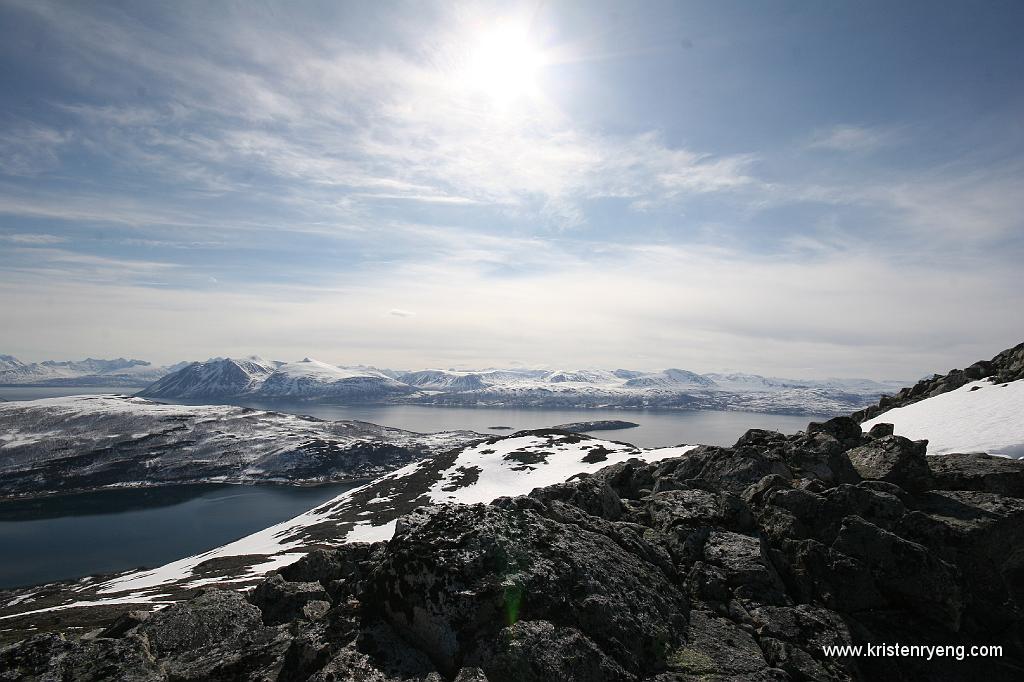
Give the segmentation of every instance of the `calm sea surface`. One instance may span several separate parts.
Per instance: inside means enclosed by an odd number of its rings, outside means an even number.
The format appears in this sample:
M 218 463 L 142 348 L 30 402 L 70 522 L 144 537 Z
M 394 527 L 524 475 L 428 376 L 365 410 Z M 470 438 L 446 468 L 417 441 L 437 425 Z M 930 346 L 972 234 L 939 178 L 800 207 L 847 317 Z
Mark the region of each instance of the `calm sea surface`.
M 29 501 L 0 501 L 0 589 L 125 570 L 142 566 L 153 567 L 221 545 L 297 515 L 359 484 L 347 483 L 305 488 L 274 485 L 248 486 L 216 485 L 187 485 L 150 489 L 101 491 Z
M 0 501 L 0 588 L 157 565 L 215 547 L 308 510 L 352 487 L 350 483 L 308 488 L 269 485 L 251 487 L 204 485 L 176 486 L 147 490 L 114 490 L 56 497 L 30 502 Z M 695 443 L 730 445 L 749 428 L 766 428 L 792 433 L 823 417 L 716 411 L 466 408 L 401 405 L 391 406 L 348 406 L 302 403 L 246 403 L 252 407 L 316 416 L 325 419 L 354 419 L 420 432 L 463 429 L 495 434 L 572 422 L 613 419 L 639 423 L 637 428 L 598 432 L 594 435 L 647 447 Z M 78 394 L 127 393 L 129 389 L 100 387 L 76 388 L 0 387 L 0 399 L 27 400 Z

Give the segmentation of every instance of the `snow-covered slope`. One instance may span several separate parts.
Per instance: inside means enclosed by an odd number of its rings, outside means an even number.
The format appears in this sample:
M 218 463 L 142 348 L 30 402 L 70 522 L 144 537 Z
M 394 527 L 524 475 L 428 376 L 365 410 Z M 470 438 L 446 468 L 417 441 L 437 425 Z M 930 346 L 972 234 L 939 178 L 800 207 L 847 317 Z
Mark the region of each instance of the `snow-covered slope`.
M 245 394 L 254 390 L 277 368 L 277 363 L 270 362 L 254 356 L 242 359 L 216 358 L 201 362 L 192 363 L 181 369 L 164 377 L 137 394 L 142 397 L 172 397 L 181 399 L 226 398 Z
M 277 368 L 249 393 L 260 397 L 276 399 L 285 398 L 303 399 L 308 398 L 335 398 L 365 400 L 381 399 L 388 396 L 412 392 L 410 387 L 378 371 L 361 368 L 343 368 L 305 357 L 301 362 L 284 364 Z
M 167 367 L 158 367 L 141 360 L 120 358 L 109 360 L 89 358 L 79 361 L 57 361 L 49 360 L 38 363 L 25 363 L 10 355 L 0 355 L 0 385 L 84 386 L 93 385 L 144 386 L 180 368 L 179 366 Z
M 376 476 L 420 458 L 484 437 L 467 431 L 424 435 L 357 421 L 324 421 L 313 418 L 226 406 L 185 406 L 160 404 L 136 397 L 103 395 L 0 403 L 0 495 L 27 495 L 125 485 L 143 486 L 211 481 L 256 483 L 265 481 L 316 482 Z
M 26 366 L 25 364 L 12 355 L 0 354 L 0 372 L 12 371 L 13 370 L 18 370 Z
M 703 376 L 713 381 L 715 385 L 727 390 L 739 392 L 774 392 L 782 389 L 797 388 L 805 385 L 798 381 L 790 381 L 753 374 L 739 373 L 710 373 Z
M 628 379 L 623 385 L 632 388 L 662 387 L 683 388 L 708 388 L 716 385 L 712 379 L 690 371 L 675 369 L 668 369 L 661 372 L 650 374 L 646 374 Z
M 359 488 L 355 488 L 299 516 L 216 549 L 151 570 L 132 571 L 102 582 L 86 578 L 58 599 L 43 600 L 44 608 L 172 601 L 201 586 L 215 584 L 237 587 L 253 583 L 267 572 L 293 562 L 312 549 L 349 542 L 390 539 L 398 517 L 423 504 L 442 502 L 472 503 L 490 501 L 498 497 L 518 495 L 565 480 L 577 474 L 593 472 L 611 464 L 634 458 L 652 461 L 683 455 L 695 445 L 645 450 L 626 444 L 556 431 L 536 431 L 495 438 L 415 462 Z
M 862 428 L 866 431 L 878 423 L 892 423 L 895 433 L 914 440 L 928 439 L 928 454 L 947 454 L 957 452 L 982 452 L 1016 458 L 1024 457 L 1024 379 L 1000 384 L 984 379 L 969 383 L 955 390 L 937 395 L 903 407 L 893 408 L 863 423 Z
M 554 370 L 547 373 L 541 377 L 543 381 L 554 384 L 567 383 L 585 384 L 598 386 L 613 385 L 618 384 L 617 379 L 613 373 L 601 370 Z
M 201 399 L 214 401 L 246 398 L 253 399 L 346 399 L 356 401 L 375 401 L 416 390 L 382 372 L 364 367 L 344 368 L 308 358 L 298 362 L 286 363 L 251 357 L 243 359 L 217 358 L 201 363 L 195 363 L 167 376 L 137 394 L 142 397 L 161 399 Z
M 478 373 L 470 372 L 459 372 L 444 370 L 423 370 L 401 373 L 396 377 L 399 381 L 409 386 L 423 390 L 446 391 L 455 391 L 474 390 L 482 388 L 486 385 Z

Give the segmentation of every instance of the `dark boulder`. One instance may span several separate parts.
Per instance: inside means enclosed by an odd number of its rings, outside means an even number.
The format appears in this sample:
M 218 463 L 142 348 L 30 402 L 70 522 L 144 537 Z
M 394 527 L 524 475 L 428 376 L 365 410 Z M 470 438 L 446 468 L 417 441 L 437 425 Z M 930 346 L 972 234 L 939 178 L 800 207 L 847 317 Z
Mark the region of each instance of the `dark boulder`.
M 1024 461 L 978 453 L 929 456 L 927 460 L 933 476 L 934 488 L 945 490 L 972 490 L 996 493 L 1018 498 L 1024 498 Z
M 591 476 L 583 476 L 565 483 L 557 484 L 533 491 L 530 496 L 543 502 L 560 501 L 577 508 L 587 514 L 614 521 L 622 517 L 623 507 L 621 498 L 605 479 Z
M 357 578 L 363 574 L 371 563 L 383 552 L 386 543 L 349 543 L 334 549 L 316 548 L 295 562 L 282 568 L 278 571 L 285 580 L 293 582 L 320 582 L 326 589 L 333 581 Z
M 267 578 L 251 592 L 250 601 L 259 608 L 264 623 L 268 625 L 276 625 L 300 618 L 314 619 L 326 612 L 325 603 L 329 609 L 329 598 L 327 592 L 319 582 L 288 582 L 280 574 L 273 574 Z
M 786 436 L 780 432 L 761 429 L 748 429 L 736 442 L 734 447 L 740 447 L 748 445 L 767 446 L 783 442 L 786 440 Z
M 851 450 L 845 453 L 861 478 L 888 482 L 913 492 L 927 490 L 932 484 L 932 478 L 926 455 L 927 441 L 911 441 L 900 436 L 887 436 Z
M 126 682 L 158 682 L 166 679 L 143 639 L 134 636 L 118 639 L 71 640 L 56 634 L 41 634 L 0 651 L 0 680 L 8 682 L 64 680 L 78 682 L 106 682 L 111 679 Z
M 495 639 L 485 679 L 489 682 L 546 682 L 550 680 L 563 680 L 567 682 L 589 682 L 595 680 L 620 681 L 625 682 L 637 679 L 607 656 L 596 644 L 574 627 L 558 627 L 544 619 L 518 622 L 499 631 Z
M 863 571 L 870 575 L 875 587 L 886 599 L 889 605 L 900 605 L 938 622 L 951 631 L 958 631 L 963 605 L 959 575 L 955 567 L 935 557 L 925 546 L 912 542 L 878 527 L 856 516 L 847 516 L 831 549 L 855 560 Z
M 873 439 L 878 439 L 894 435 L 894 425 L 890 423 L 877 423 L 871 427 L 867 435 Z
M 733 449 L 709 446 L 699 446 L 682 457 L 658 463 L 651 475 L 656 479 L 669 479 L 682 487 L 699 487 L 703 483 L 739 494 L 750 485 L 771 474 L 792 478 L 792 471 L 780 455 L 757 446 L 745 446 Z
M 668 664 L 671 672 L 654 678 L 658 680 L 694 680 L 715 679 L 745 681 L 786 680 L 785 672 L 771 670 L 760 647 L 751 632 L 739 627 L 731 621 L 708 612 L 695 610 L 691 612 L 686 642 L 669 653 Z
M 171 606 L 154 614 L 139 626 L 138 632 L 146 637 L 154 654 L 161 655 L 195 651 L 209 645 L 227 643 L 245 638 L 250 632 L 262 630 L 263 626 L 260 611 L 237 592 L 225 590 L 206 590 L 194 599 Z
M 151 613 L 147 611 L 139 611 L 130 611 L 122 615 L 98 634 L 98 637 L 105 638 L 119 638 L 124 636 L 150 617 Z
M 813 422 L 808 425 L 806 432 L 809 435 L 817 433 L 827 433 L 841 442 L 849 446 L 854 446 L 860 444 L 863 438 L 862 430 L 859 423 L 849 417 L 842 416 L 834 418 L 822 423 Z

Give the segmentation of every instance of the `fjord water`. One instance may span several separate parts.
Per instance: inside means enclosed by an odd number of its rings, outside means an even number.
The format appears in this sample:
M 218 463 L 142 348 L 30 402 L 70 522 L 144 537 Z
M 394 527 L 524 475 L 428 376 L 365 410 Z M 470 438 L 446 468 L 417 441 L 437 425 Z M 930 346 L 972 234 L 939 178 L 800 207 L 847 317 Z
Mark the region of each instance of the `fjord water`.
M 244 406 L 297 414 L 303 414 L 329 420 L 353 419 L 418 432 L 430 432 L 461 429 L 496 435 L 575 422 L 603 420 L 620 420 L 639 424 L 634 428 L 591 432 L 598 437 L 628 442 L 641 447 L 658 447 L 689 444 L 731 445 L 749 428 L 765 428 L 791 433 L 804 429 L 810 421 L 821 421 L 830 417 L 819 415 L 797 415 L 705 410 L 559 409 L 537 408 L 467 408 L 412 405 L 348 406 L 304 402 L 286 403 L 241 402 Z
M 158 488 L 108 490 L 25 501 L 0 501 L 0 589 L 36 584 L 100 573 L 112 573 L 142 566 L 153 567 L 221 545 L 297 515 L 360 484 L 342 483 L 314 487 L 213 485 L 183 485 Z
M 304 401 L 287 402 L 283 401 L 267 402 L 241 401 L 237 405 L 286 413 L 308 415 L 327 420 L 359 420 L 390 427 L 425 433 L 448 430 L 470 430 L 488 434 L 509 433 L 516 430 L 542 428 L 566 423 L 602 420 L 622 420 L 640 424 L 634 428 L 593 433 L 608 439 L 625 441 L 643 447 L 659 447 L 686 444 L 732 445 L 748 428 L 760 428 L 792 433 L 805 428 L 808 422 L 828 419 L 830 415 L 803 415 L 707 410 L 576 409 L 472 407 L 445 407 L 414 405 L 341 405 Z M 0 387 L 0 398 L 7 400 L 27 400 L 81 394 L 131 394 L 132 388 L 76 387 Z M 162 402 L 185 404 L 205 404 L 201 401 L 183 400 Z

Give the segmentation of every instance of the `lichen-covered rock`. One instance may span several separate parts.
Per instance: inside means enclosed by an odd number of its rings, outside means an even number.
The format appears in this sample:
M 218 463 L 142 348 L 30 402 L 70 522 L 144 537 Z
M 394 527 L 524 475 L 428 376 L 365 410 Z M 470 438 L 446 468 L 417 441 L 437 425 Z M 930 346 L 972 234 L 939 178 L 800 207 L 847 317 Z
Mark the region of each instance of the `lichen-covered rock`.
M 928 618 L 936 620 L 953 632 L 959 630 L 963 601 L 958 573 L 954 567 L 937 558 L 923 546 L 884 530 L 856 516 L 845 517 L 831 549 L 855 560 L 859 566 L 853 569 L 868 573 L 877 589 L 887 600 L 887 605 L 902 605 Z
M 792 477 L 792 472 L 779 453 L 756 446 L 744 446 L 740 448 L 726 448 L 707 446 L 700 446 L 681 457 L 659 463 L 652 473 L 653 478 L 659 481 L 673 482 L 682 487 L 700 487 L 701 483 L 738 494 L 751 484 L 770 474 Z
M 149 649 L 145 640 L 132 636 L 121 639 L 71 640 L 60 635 L 46 634 L 33 637 L 19 644 L 0 651 L 0 680 L 26 682 L 72 681 L 77 682 L 105 682 L 109 680 L 124 682 L 156 682 L 165 680 L 164 674 Z
M 243 595 L 227 590 L 207 590 L 192 600 L 171 606 L 155 614 L 140 625 L 137 632 L 146 637 L 153 652 L 158 655 L 195 651 L 206 646 L 240 639 L 252 632 L 262 630 L 263 626 L 260 611 L 245 600 Z
M 608 657 L 596 644 L 574 627 L 557 627 L 544 619 L 518 622 L 497 632 L 492 651 L 487 653 L 491 663 L 487 666 L 486 679 L 490 682 L 546 682 L 550 680 L 562 680 L 566 682 L 588 682 L 593 680 L 628 681 L 637 679 Z
M 848 417 L 840 416 L 821 423 L 813 422 L 809 424 L 806 430 L 807 435 L 818 433 L 827 433 L 848 447 L 859 445 L 863 437 L 862 431 L 859 423 Z
M 928 462 L 932 475 L 934 488 L 945 490 L 972 490 L 989 492 L 1024 499 L 1024 461 L 978 453 L 965 454 L 952 454 L 928 457 Z
M 268 625 L 276 625 L 300 618 L 308 618 L 306 607 L 316 603 L 326 604 L 329 609 L 328 594 L 319 581 L 313 582 L 287 582 L 279 573 L 268 577 L 251 592 L 250 601 L 259 608 L 264 623 Z M 321 615 L 328 609 L 314 606 L 309 613 Z
M 285 580 L 292 582 L 320 582 L 326 589 L 333 581 L 364 577 L 370 563 L 384 550 L 385 543 L 380 542 L 371 544 L 365 543 L 349 543 L 334 549 L 316 548 L 297 561 L 282 568 L 278 571 Z
M 932 478 L 926 455 L 927 441 L 911 441 L 900 436 L 887 436 L 874 440 L 866 445 L 852 449 L 846 454 L 861 478 L 889 482 L 912 492 L 927 490 L 932 484 Z
M 663 680 L 684 679 L 715 679 L 749 681 L 758 680 L 785 679 L 784 675 L 773 673 L 752 633 L 729 620 L 704 611 L 694 610 L 690 612 L 690 621 L 686 642 L 669 653 L 667 660 L 671 672 L 682 675 L 663 675 L 655 679 Z
M 118 638 L 122 637 L 148 619 L 152 614 L 147 611 L 140 611 L 136 610 L 127 612 L 118 618 L 111 624 L 99 632 L 97 637 L 106 638 Z
M 894 424 L 888 423 L 877 423 L 869 430 L 867 435 L 871 438 L 876 439 L 894 435 Z
M 605 480 L 591 476 L 585 476 L 565 483 L 557 484 L 538 490 L 534 498 L 544 502 L 558 501 L 566 503 L 588 514 L 612 521 L 619 519 L 622 515 L 623 509 L 621 498 Z

